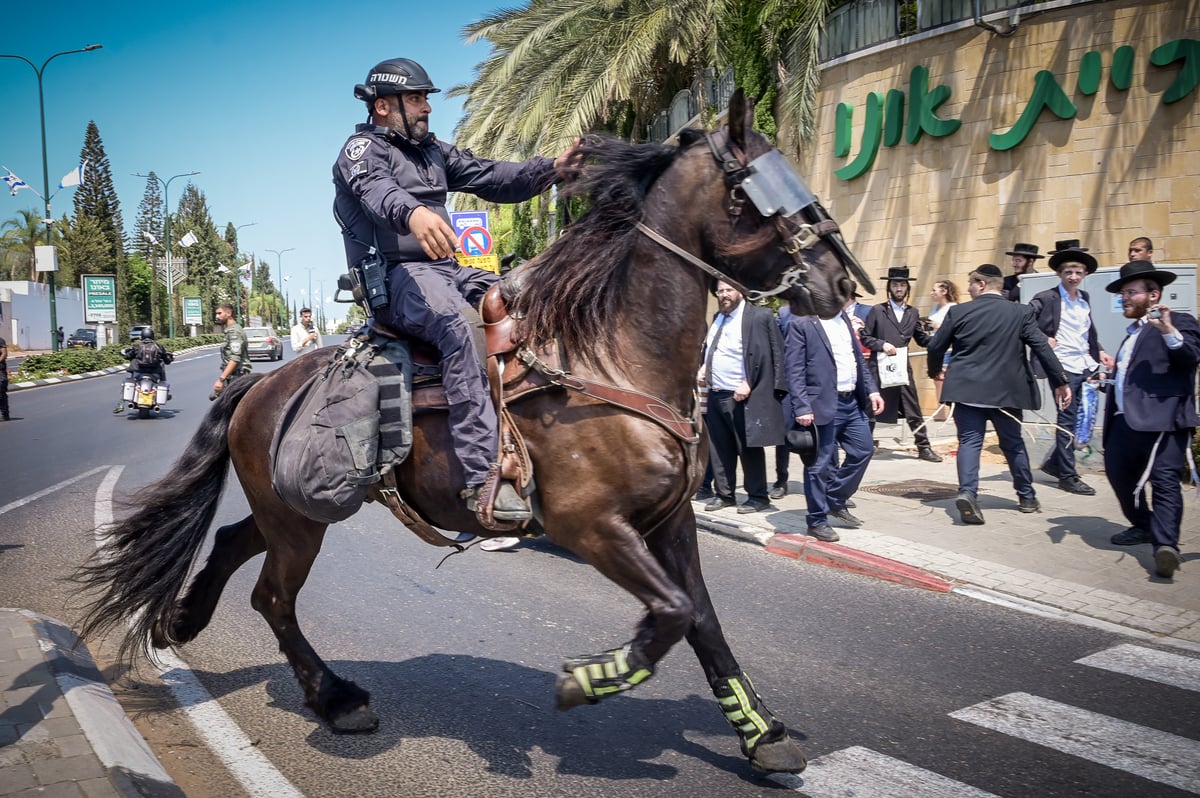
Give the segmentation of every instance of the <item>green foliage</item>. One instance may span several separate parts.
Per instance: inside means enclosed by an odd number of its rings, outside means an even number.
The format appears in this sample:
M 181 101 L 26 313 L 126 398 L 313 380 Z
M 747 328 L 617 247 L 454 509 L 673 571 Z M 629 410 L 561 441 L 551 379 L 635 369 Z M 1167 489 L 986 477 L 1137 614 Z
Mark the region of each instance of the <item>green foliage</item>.
M 107 345 L 98 349 L 83 348 L 73 349 L 63 349 L 55 353 L 31 355 L 22 361 L 20 370 L 10 376 L 11 383 L 98 371 L 117 366 L 127 365 L 129 361 L 121 352 L 131 344 L 125 343 Z M 206 334 L 198 336 L 158 340 L 169 352 L 222 343 L 225 338 L 221 335 Z
M 46 273 L 37 273 L 34 269 L 35 246 L 47 243 L 45 229 L 42 224 L 43 212 L 35 210 L 21 209 L 17 216 L 0 223 L 0 279 L 44 281 Z M 59 231 L 51 227 L 51 243 L 58 243 L 60 238 Z

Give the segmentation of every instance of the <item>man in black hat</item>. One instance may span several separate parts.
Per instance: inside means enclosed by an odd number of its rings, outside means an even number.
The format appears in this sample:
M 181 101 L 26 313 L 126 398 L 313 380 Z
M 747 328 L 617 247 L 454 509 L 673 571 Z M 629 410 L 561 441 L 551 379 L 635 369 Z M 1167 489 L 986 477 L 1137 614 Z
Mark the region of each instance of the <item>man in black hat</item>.
M 906 348 L 914 338 L 922 346 L 927 344 L 930 336 L 919 323 L 919 314 L 907 301 L 910 291 L 910 282 L 916 279 L 909 276 L 909 267 L 889 267 L 887 276 L 879 279 L 885 280 L 888 300 L 873 307 L 860 334 L 863 345 L 876 354 L 870 361 L 870 368 L 877 385 L 882 386 L 879 352 L 894 357 L 901 346 Z M 895 424 L 900 416 L 905 418 L 914 435 L 919 459 L 931 462 L 941 462 L 942 458 L 934 452 L 930 444 L 913 379 L 911 364 L 906 357 L 903 366 L 906 384 L 881 388 L 881 393 L 885 403 L 883 411 L 875 419 L 878 423 Z
M 1034 273 L 1034 262 L 1044 256 L 1040 255 L 1038 246 L 1028 243 L 1017 243 L 1012 250 L 1006 252 L 1005 254 L 1011 257 L 1011 263 L 1014 271 L 1012 275 L 1004 278 L 1002 288 L 1004 296 L 1015 302 L 1020 302 L 1020 292 L 1019 285 L 1020 277 L 1025 274 Z
M 1040 468 L 1042 472 L 1058 480 L 1058 487 L 1065 491 L 1081 495 L 1094 495 L 1096 491 L 1079 477 L 1075 460 L 1074 433 L 1081 399 L 1083 383 L 1098 372 L 1101 363 L 1111 364 L 1111 358 L 1100 350 L 1097 331 L 1093 322 L 1089 294 L 1079 287 L 1086 277 L 1097 270 L 1098 261 L 1074 240 L 1062 242 L 1049 259 L 1049 265 L 1060 277 L 1060 286 L 1037 293 L 1029 303 L 1035 314 L 1039 329 L 1046 335 L 1068 378 L 1072 399 L 1068 405 L 1057 410 L 1055 445 Z M 1034 362 L 1035 375 L 1045 377 L 1038 362 Z
M 986 425 L 991 422 L 1011 471 L 1021 513 L 1039 512 L 1028 456 L 1020 430 L 1022 410 L 1039 408 L 1041 395 L 1026 357 L 1026 346 L 1041 361 L 1060 407 L 1071 402 L 1071 392 L 1065 373 L 1028 306 L 1004 301 L 1002 271 L 993 264 L 982 264 L 968 275 L 968 289 L 973 301 L 950 307 L 928 346 L 927 362 L 931 378 L 941 371 L 943 355 L 953 346 L 953 367 L 946 371 L 942 400 L 952 405 L 959 443 L 957 463 L 959 490 L 955 503 L 964 524 L 984 524 L 978 501 L 979 466 Z
M 1183 506 L 1180 478 L 1187 463 L 1196 472 L 1190 457 L 1190 443 L 1200 419 L 1196 411 L 1195 388 L 1197 365 L 1200 361 L 1200 326 L 1192 315 L 1162 305 L 1162 289 L 1176 279 L 1175 273 L 1157 269 L 1150 261 L 1130 261 L 1121 268 L 1119 278 L 1106 286 L 1106 291 L 1121 296 L 1124 316 L 1132 321 L 1116 355 L 1112 383 L 1106 404 L 1103 437 L 1106 475 L 1131 526 L 1110 539 L 1115 545 L 1153 544 L 1156 575 L 1171 579 L 1181 563 L 1179 548 Z M 1151 485 L 1152 506 L 1147 504 L 1145 486 Z
M 828 321 L 815 316 L 793 316 L 788 324 L 785 347 L 788 392 L 796 425 L 815 428 L 817 452 L 814 461 L 805 460 L 804 487 L 807 505 L 807 534 L 821 541 L 832 542 L 840 538 L 827 522 L 831 517 L 855 529 L 864 523 L 848 511 L 848 502 L 860 484 L 873 453 L 868 417 L 882 411 L 883 400 L 866 365 L 860 345 L 847 314 L 843 312 Z M 840 465 L 834 466 L 839 445 L 845 454 Z

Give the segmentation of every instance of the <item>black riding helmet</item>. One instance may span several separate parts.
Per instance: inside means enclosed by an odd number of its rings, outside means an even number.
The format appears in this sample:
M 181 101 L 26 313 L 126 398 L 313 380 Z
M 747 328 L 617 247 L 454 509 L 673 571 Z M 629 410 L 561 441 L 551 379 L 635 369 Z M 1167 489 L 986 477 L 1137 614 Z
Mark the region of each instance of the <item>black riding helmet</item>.
M 152 340 L 155 338 L 155 334 L 153 330 L 148 328 L 141 331 L 141 340 Z
M 364 83 L 355 85 L 354 96 L 366 103 L 369 115 L 372 111 L 374 101 L 379 97 L 413 91 L 424 91 L 430 93 L 436 93 L 442 91 L 435 87 L 424 68 L 415 61 L 405 58 L 396 58 L 381 62 L 371 69 Z M 402 108 L 401 112 L 404 119 L 407 137 L 414 141 L 407 117 Z

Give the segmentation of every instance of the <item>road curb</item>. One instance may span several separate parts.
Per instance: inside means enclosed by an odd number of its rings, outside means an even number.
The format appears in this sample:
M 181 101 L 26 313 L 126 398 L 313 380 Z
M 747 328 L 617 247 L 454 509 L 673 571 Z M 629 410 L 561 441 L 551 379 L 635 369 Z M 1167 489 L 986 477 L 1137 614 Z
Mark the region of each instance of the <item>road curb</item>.
M 49 385 L 62 384 L 102 376 L 125 371 L 129 365 L 121 365 L 95 371 L 29 381 L 10 383 L 9 388 L 10 392 Z M 217 346 L 221 344 L 208 344 L 173 352 L 174 355 L 185 354 Z
M 183 794 L 126 714 L 83 643 L 74 632 L 61 621 L 21 608 L 17 612 L 31 622 L 44 658 L 76 720 L 116 790 L 129 798 L 180 798 Z
M 826 543 L 804 535 L 785 533 L 777 533 L 767 540 L 765 547 L 768 552 L 815 564 L 835 567 L 887 581 L 936 592 L 949 592 L 956 587 L 956 583 L 948 581 L 927 571 L 887 558 L 834 543 Z

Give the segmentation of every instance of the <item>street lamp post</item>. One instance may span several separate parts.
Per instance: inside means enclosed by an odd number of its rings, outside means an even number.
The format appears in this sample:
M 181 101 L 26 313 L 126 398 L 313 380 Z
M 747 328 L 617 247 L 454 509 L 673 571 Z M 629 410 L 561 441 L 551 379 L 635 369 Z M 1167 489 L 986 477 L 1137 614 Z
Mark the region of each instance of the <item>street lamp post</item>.
M 134 176 L 153 178 L 163 185 L 164 199 L 164 231 L 167 275 L 169 338 L 174 338 L 174 278 L 172 268 L 172 262 L 170 229 L 169 184 L 178 177 L 193 176 L 201 173 L 197 171 L 174 175 L 165 181 L 156 174 L 133 173 Z
M 42 198 L 44 203 L 47 246 L 52 244 L 51 224 L 53 220 L 51 216 L 45 117 L 44 104 L 43 79 L 44 72 L 48 64 L 57 57 L 69 54 L 88 52 L 103 48 L 98 43 L 80 49 L 65 51 L 53 54 L 43 62 L 40 68 L 24 56 L 13 54 L 0 54 L 0 58 L 11 58 L 23 61 L 35 70 L 38 85 L 43 175 L 43 193 Z M 51 351 L 57 352 L 59 348 L 56 332 L 57 328 L 55 271 L 48 271 Z
M 294 251 L 295 248 L 288 248 L 281 251 L 266 249 L 266 251 L 277 255 L 278 265 L 278 277 L 277 290 L 282 301 L 284 298 L 282 268 L 282 254 L 287 252 Z M 286 304 L 285 306 L 285 313 L 286 311 Z
M 236 266 L 234 271 L 237 282 L 239 302 L 236 316 L 236 320 L 240 325 L 244 325 L 240 295 L 240 266 Z M 257 225 L 257 221 L 235 226 L 234 233 L 236 239 L 237 235 L 237 231 L 245 227 Z M 237 260 L 237 253 L 234 251 L 234 259 Z M 251 282 L 253 279 L 253 273 L 251 269 Z M 249 301 L 249 295 L 247 298 L 247 306 Z M 251 292 L 252 290 L 252 282 L 251 283 Z

